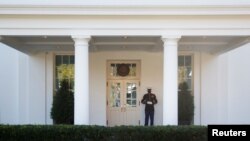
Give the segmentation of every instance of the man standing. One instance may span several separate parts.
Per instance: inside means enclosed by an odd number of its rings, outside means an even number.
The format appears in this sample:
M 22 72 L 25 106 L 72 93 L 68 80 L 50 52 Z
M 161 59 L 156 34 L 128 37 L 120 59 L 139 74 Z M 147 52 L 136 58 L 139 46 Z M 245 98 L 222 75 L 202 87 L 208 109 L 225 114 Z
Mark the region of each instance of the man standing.
M 155 94 L 151 93 L 151 88 L 147 88 L 147 92 L 149 93 L 145 94 L 144 93 L 143 100 L 142 98 L 141 103 L 145 104 L 145 126 L 148 126 L 149 117 L 150 119 L 150 124 L 151 126 L 154 125 L 154 104 L 158 103 L 157 102 L 157 100 Z

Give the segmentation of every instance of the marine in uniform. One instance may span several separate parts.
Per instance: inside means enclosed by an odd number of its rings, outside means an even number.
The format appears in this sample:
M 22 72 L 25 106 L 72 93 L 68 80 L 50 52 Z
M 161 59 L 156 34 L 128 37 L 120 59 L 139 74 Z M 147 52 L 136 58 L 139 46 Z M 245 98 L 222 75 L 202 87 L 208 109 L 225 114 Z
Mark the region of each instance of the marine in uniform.
M 147 88 L 147 93 L 145 94 L 144 95 L 142 100 L 141 101 L 142 104 L 145 104 L 145 124 L 143 125 L 148 126 L 149 118 L 150 120 L 150 125 L 153 126 L 154 124 L 154 105 L 157 104 L 157 100 L 155 94 L 151 93 L 152 89 L 153 88 Z

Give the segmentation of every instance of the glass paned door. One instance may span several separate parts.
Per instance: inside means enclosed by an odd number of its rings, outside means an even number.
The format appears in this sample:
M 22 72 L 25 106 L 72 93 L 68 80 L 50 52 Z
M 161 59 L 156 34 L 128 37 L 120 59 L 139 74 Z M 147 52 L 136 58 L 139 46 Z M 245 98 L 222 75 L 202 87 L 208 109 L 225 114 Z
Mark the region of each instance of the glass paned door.
M 125 125 L 138 125 L 139 123 L 139 116 L 138 105 L 139 107 L 138 100 L 138 87 L 139 81 L 133 80 L 110 80 L 109 82 L 108 80 L 107 104 L 107 112 L 108 126 Z
M 107 100 L 108 117 L 108 121 L 113 121 L 108 123 L 108 125 L 112 126 L 119 125 L 123 125 L 123 122 L 124 118 L 122 114 L 121 113 L 123 109 L 123 104 L 121 100 L 122 100 L 123 82 L 121 81 L 116 80 L 112 81 L 109 81 L 108 84 Z
M 124 83 L 125 89 L 125 95 L 124 102 L 126 102 L 126 105 L 124 106 L 126 111 L 124 113 L 124 121 L 125 119 L 124 125 L 138 125 L 139 123 L 139 109 L 138 111 L 139 103 L 138 94 L 139 85 L 138 81 L 133 80 L 129 81 L 125 81 Z

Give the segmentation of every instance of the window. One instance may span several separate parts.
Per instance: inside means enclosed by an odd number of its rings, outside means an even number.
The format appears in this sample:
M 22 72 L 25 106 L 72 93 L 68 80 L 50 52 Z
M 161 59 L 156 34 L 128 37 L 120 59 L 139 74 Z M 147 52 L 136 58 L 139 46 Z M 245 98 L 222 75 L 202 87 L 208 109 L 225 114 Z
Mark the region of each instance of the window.
M 192 60 L 192 56 L 190 55 L 182 55 L 178 56 L 178 124 L 181 125 L 189 125 L 193 124 L 194 110 L 193 88 L 193 81 Z
M 74 55 L 56 55 L 55 58 L 55 90 L 57 91 L 61 86 L 61 82 L 62 80 L 66 80 L 68 82 L 69 86 L 69 90 L 73 92 L 74 90 Z
M 178 58 L 178 83 L 179 85 L 184 82 L 186 82 L 188 86 L 188 89 L 191 93 L 193 90 L 193 79 L 192 75 L 193 77 L 192 64 L 192 56 L 190 55 L 180 55 Z

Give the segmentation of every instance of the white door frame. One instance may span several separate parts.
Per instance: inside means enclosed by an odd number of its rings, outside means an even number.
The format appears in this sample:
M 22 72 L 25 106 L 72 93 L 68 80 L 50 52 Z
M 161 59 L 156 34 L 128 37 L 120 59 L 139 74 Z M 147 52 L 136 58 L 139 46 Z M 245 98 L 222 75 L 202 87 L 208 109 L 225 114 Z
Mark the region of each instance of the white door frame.
M 107 80 L 106 97 L 107 101 L 106 102 L 106 110 L 107 126 L 124 125 L 140 125 L 140 74 L 140 60 L 108 60 L 107 63 Z M 109 67 L 112 63 L 135 63 L 136 65 L 136 75 L 134 76 L 125 76 L 127 77 L 115 76 L 113 77 L 109 74 L 111 73 Z M 120 93 L 120 104 L 122 104 L 117 106 L 119 107 L 112 107 L 112 104 L 115 104 L 110 101 L 111 86 L 112 84 L 116 85 L 113 83 L 120 83 L 121 92 Z M 136 90 L 136 101 L 132 96 L 132 92 L 130 95 L 126 93 L 128 89 L 127 87 L 128 83 L 132 83 L 135 84 Z M 128 103 L 130 102 L 136 104 L 136 107 L 131 107 Z M 128 97 L 126 96 L 130 96 L 130 98 Z

